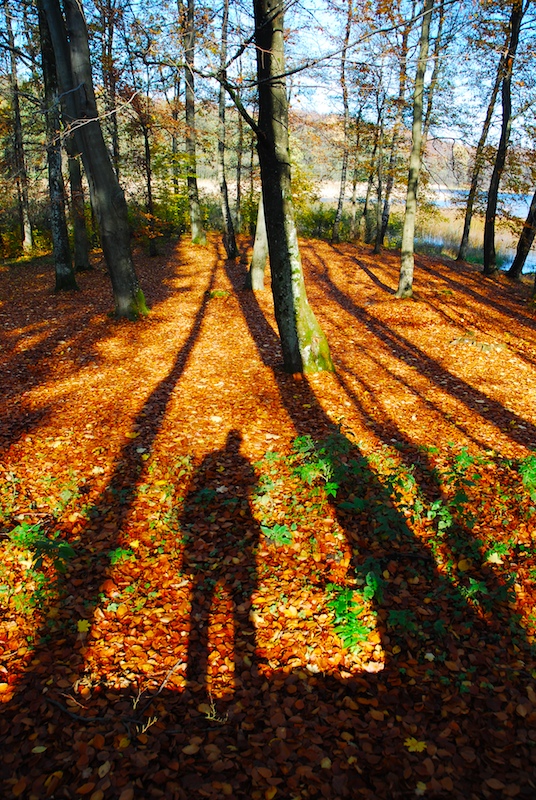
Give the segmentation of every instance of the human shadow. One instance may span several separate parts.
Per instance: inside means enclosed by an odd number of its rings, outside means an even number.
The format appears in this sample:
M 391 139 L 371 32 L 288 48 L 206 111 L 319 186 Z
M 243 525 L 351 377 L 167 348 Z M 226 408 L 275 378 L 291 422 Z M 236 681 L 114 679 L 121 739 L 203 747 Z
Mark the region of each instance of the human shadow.
M 234 429 L 228 433 L 224 448 L 207 454 L 193 476 L 185 502 L 181 524 L 184 546 L 183 573 L 191 578 L 192 585 L 187 677 L 189 691 L 198 692 L 202 689 L 208 698 L 232 698 L 244 670 L 250 672 L 255 655 L 254 631 L 250 619 L 252 596 L 257 586 L 256 551 L 260 535 L 259 525 L 251 513 L 249 496 L 257 478 L 250 463 L 240 452 L 242 438 L 240 432 Z

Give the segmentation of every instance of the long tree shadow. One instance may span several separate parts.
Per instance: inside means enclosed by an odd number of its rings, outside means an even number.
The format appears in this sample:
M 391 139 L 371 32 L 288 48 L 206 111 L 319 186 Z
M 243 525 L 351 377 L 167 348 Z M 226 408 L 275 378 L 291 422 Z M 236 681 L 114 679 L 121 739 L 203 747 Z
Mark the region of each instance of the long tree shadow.
M 278 341 L 262 314 L 252 293 L 240 292 L 241 280 L 236 268 L 228 264 L 228 274 L 233 283 L 253 338 L 265 346 L 257 348 L 264 363 L 272 368 L 283 404 L 300 435 L 322 440 L 330 437 L 342 451 L 341 493 L 331 508 L 352 552 L 351 566 L 360 583 L 389 574 L 388 584 L 376 596 L 378 624 L 386 657 L 384 670 L 378 678 L 367 676 L 356 683 L 324 679 L 320 692 L 331 689 L 340 699 L 349 689 L 372 692 L 388 716 L 394 714 L 397 720 L 406 720 L 408 705 L 415 709 L 425 737 L 438 738 L 442 721 L 451 712 L 489 715 L 490 692 L 481 689 L 497 679 L 495 652 L 500 651 L 511 695 L 520 697 L 524 681 L 529 680 L 533 657 L 525 632 L 507 606 L 514 596 L 503 578 L 487 571 L 484 608 L 470 601 L 467 576 L 462 574 L 469 562 L 482 574 L 483 562 L 480 546 L 460 515 L 454 520 L 452 532 L 446 532 L 437 551 L 430 543 L 439 530 L 433 524 L 426 535 L 418 539 L 392 501 L 408 487 L 401 484 L 395 462 L 382 475 L 358 449 L 343 438 L 318 402 L 306 379 L 298 382 L 281 372 Z M 400 776 L 395 770 L 405 763 L 405 751 L 387 747 L 379 769 L 370 768 L 365 783 L 382 797 L 400 796 Z M 434 499 L 439 491 L 432 463 L 395 431 L 407 466 L 413 465 L 411 472 L 421 483 L 415 497 Z M 475 761 L 497 746 L 493 733 L 484 728 L 478 734 L 472 729 L 467 739 L 475 749 Z M 380 730 L 368 720 L 366 735 L 384 741 L 389 729 Z M 497 738 L 509 738 L 509 728 L 516 725 L 515 715 L 510 713 L 506 727 L 501 729 Z M 337 555 L 325 563 L 325 580 L 330 581 L 330 567 Z M 450 783 L 435 783 L 436 792 Z M 324 446 L 319 455 L 329 454 L 330 446 Z M 344 488 L 345 474 L 350 476 L 348 488 Z
M 0 723 L 4 758 L 4 775 L 14 774 L 5 796 L 74 798 L 87 795 L 106 798 L 169 798 L 173 800 L 232 797 L 242 800 L 367 798 L 374 800 L 426 795 L 432 798 L 488 798 L 485 780 L 515 783 L 518 798 L 533 798 L 533 761 L 529 725 L 517 711 L 527 675 L 522 667 L 512 675 L 507 661 L 495 686 L 482 689 L 477 682 L 493 672 L 492 665 L 479 665 L 479 642 L 488 628 L 466 609 L 470 632 L 450 625 L 449 602 L 463 599 L 455 588 L 441 596 L 441 577 L 427 545 L 417 541 L 404 516 L 392 504 L 393 482 L 386 482 L 357 446 L 344 438 L 321 407 L 306 379 L 298 382 L 281 372 L 280 345 L 251 294 L 239 292 L 244 277 L 239 267 L 227 265 L 244 315 L 262 359 L 272 370 L 284 406 L 300 436 L 333 441 L 342 485 L 336 501 L 314 522 L 321 569 L 309 579 L 323 587 L 336 576 L 353 588 L 373 571 L 385 581 L 383 601 L 374 598 L 385 661 L 384 670 L 373 674 L 341 663 L 327 672 L 309 663 L 296 666 L 293 658 L 270 670 L 255 655 L 251 618 L 246 615 L 262 579 L 262 555 L 253 551 L 259 528 L 248 506 L 253 470 L 240 452 L 240 433 L 230 432 L 226 447 L 210 454 L 193 476 L 179 521 L 186 555 L 177 582 L 195 583 L 190 620 L 182 630 L 180 615 L 169 608 L 165 621 L 171 640 L 196 631 L 189 642 L 186 684 L 170 689 L 176 658 L 168 666 L 157 689 L 137 697 L 134 691 L 95 686 L 74 705 L 69 690 L 83 659 L 68 661 L 73 640 L 52 647 L 55 667 L 36 665 Z M 143 465 L 136 450 L 151 443 L 141 417 L 134 452 L 128 446 L 116 464 L 114 488 L 122 490 L 119 474 L 126 466 L 130 483 Z M 420 655 L 434 644 L 424 623 L 439 618 L 445 629 L 441 645 L 446 661 L 432 664 Z M 353 568 L 341 578 L 341 553 L 321 535 L 324 522 L 340 527 Z M 236 674 L 233 682 L 211 670 L 213 660 Z M 151 414 L 169 395 L 167 383 L 159 397 L 152 394 Z M 219 641 L 223 628 L 234 639 L 233 654 Z M 437 587 L 438 597 L 426 603 L 425 584 Z M 468 693 L 466 663 L 476 667 Z M 129 638 L 136 640 L 135 618 L 129 624 Z M 103 512 L 110 505 L 107 494 L 98 505 Z M 83 596 L 90 577 L 80 577 Z M 389 612 L 410 610 L 412 615 L 393 615 Z M 21 771 L 29 781 L 20 789 Z M 216 702 L 205 701 L 209 688 Z M 43 645 L 35 662 L 47 653 Z M 290 573 L 300 573 L 298 560 Z M 355 507 L 341 509 L 341 500 Z
M 31 709 L 36 716 L 34 734 L 42 733 L 47 739 L 58 726 L 51 721 L 58 708 L 68 719 L 80 721 L 82 717 L 63 703 L 63 688 L 79 686 L 85 675 L 86 632 L 90 627 L 91 616 L 100 610 L 103 601 L 102 586 L 114 573 L 110 556 L 115 554 L 120 560 L 127 550 L 124 539 L 127 522 L 134 505 L 142 479 L 173 393 L 187 366 L 190 356 L 199 336 L 214 283 L 217 264 L 216 259 L 210 273 L 207 287 L 188 334 L 168 375 L 152 390 L 132 423 L 124 444 L 116 458 L 111 477 L 99 495 L 87 508 L 85 520 L 72 544 L 76 554 L 72 566 L 64 577 L 60 576 L 58 591 L 61 601 L 61 612 L 46 607 L 42 609 L 43 623 L 35 632 L 32 647 L 11 669 L 11 683 L 17 685 L 12 699 L 4 708 L 1 721 L 0 736 L 6 751 L 11 753 L 12 759 L 4 762 L 3 776 L 9 778 L 14 760 L 12 747 L 28 723 L 23 721 L 25 709 Z M 17 755 L 23 759 L 22 775 L 32 772 L 32 736 Z M 36 797 L 51 796 L 44 785 L 46 773 L 35 784 Z M 125 643 L 120 642 L 121 649 L 129 649 Z M 56 530 L 62 526 L 52 520 Z M 32 796 L 28 781 L 28 793 Z M 90 717 L 99 717 L 94 712 Z M 54 604 L 53 597 L 48 602 Z
M 81 275 L 82 291 L 74 294 L 54 294 L 48 284 L 49 280 L 40 262 L 13 267 L 0 274 L 0 296 L 3 300 L 0 320 L 3 324 L 0 334 L 0 379 L 3 389 L 0 405 L 0 452 L 4 451 L 53 415 L 53 405 L 49 404 L 36 408 L 31 398 L 32 390 L 58 380 L 72 379 L 85 370 L 98 372 L 103 362 L 99 352 L 99 344 L 117 333 L 119 325 L 107 316 L 111 294 L 109 280 L 101 268 Z M 147 301 L 157 315 L 159 307 L 172 294 L 169 282 L 174 270 L 171 248 L 158 262 L 151 264 L 151 269 L 160 268 L 160 281 L 154 281 L 154 276 L 141 267 L 140 272 L 143 282 L 148 284 Z M 130 340 L 134 343 L 138 335 L 132 325 Z
M 312 272 L 324 285 L 329 296 L 345 311 L 358 320 L 388 348 L 394 357 L 417 369 L 424 376 L 449 393 L 473 412 L 482 413 L 478 406 L 485 405 L 488 409 L 485 420 L 493 424 L 507 437 L 525 447 L 536 447 L 536 427 L 529 421 L 519 416 L 457 376 L 448 371 L 406 338 L 391 329 L 381 321 L 365 310 L 360 308 L 332 281 L 327 264 L 320 257 L 321 268 L 312 265 Z

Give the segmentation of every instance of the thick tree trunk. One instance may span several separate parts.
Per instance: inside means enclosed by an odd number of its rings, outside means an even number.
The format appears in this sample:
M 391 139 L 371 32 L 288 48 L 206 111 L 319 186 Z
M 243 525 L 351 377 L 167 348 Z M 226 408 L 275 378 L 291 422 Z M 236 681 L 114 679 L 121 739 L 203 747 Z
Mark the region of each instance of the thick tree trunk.
M 425 0 L 424 4 L 419 49 L 419 55 L 416 73 L 413 102 L 412 146 L 410 155 L 406 202 L 401 250 L 401 262 L 399 283 L 396 295 L 399 298 L 411 297 L 413 293 L 414 252 L 414 241 L 418 185 L 422 160 L 422 136 L 424 79 L 428 56 L 430 24 L 434 0 Z
M 50 219 L 55 271 L 55 291 L 69 291 L 78 289 L 72 264 L 65 209 L 65 193 L 62 169 L 62 161 L 60 129 L 59 97 L 53 47 L 45 17 L 41 9 L 39 13 L 39 25 L 42 65 L 45 93 L 45 119 L 46 123 L 48 176 L 50 207 Z
M 230 207 L 226 177 L 225 156 L 226 116 L 225 89 L 222 81 L 219 87 L 219 115 L 218 138 L 218 171 L 223 221 L 223 241 L 228 259 L 236 259 L 239 255 L 235 237 L 233 222 Z M 225 67 L 227 58 L 227 37 L 229 6 L 228 0 L 224 0 L 222 26 L 222 33 L 220 55 L 220 75 L 223 81 L 227 80 Z
M 265 219 L 262 192 L 259 199 L 257 218 L 256 230 L 252 258 L 250 266 L 245 283 L 244 289 L 261 290 L 264 288 L 264 283 L 265 269 L 268 257 L 268 243 Z
M 473 213 L 474 205 L 478 189 L 478 183 L 481 171 L 484 164 L 484 149 L 487 139 L 503 74 L 503 58 L 501 57 L 497 71 L 495 82 L 489 100 L 486 115 L 481 133 L 476 149 L 464 220 L 464 225 L 457 260 L 462 261 L 466 260 L 468 248 L 470 230 Z
M 33 233 L 30 219 L 29 206 L 28 178 L 26 166 L 20 106 L 15 44 L 8 0 L 3 0 L 10 61 L 10 73 L 9 77 L 13 123 L 14 155 L 14 164 L 15 182 L 18 189 L 21 224 L 21 240 L 23 252 L 28 253 L 33 249 Z
M 346 77 L 346 55 L 350 37 L 353 12 L 353 0 L 348 0 L 345 33 L 341 58 L 341 63 L 340 80 L 342 92 L 343 106 L 343 155 L 341 169 L 340 188 L 337 209 L 333 225 L 331 241 L 335 243 L 340 241 L 340 229 L 342 218 L 346 188 L 346 184 L 349 154 L 349 112 L 348 91 Z
M 65 107 L 65 121 L 72 130 L 77 150 L 81 153 L 92 196 L 92 203 L 97 216 L 104 255 L 109 271 L 114 295 L 116 316 L 134 319 L 147 313 L 147 307 L 135 273 L 130 250 L 130 232 L 128 222 L 126 201 L 112 166 L 99 123 L 93 87 L 86 25 L 78 0 L 64 0 L 66 22 L 64 23 L 58 0 L 41 0 L 46 16 L 54 48 L 60 89 Z
M 68 141 L 67 146 L 71 204 L 71 215 L 73 227 L 74 253 L 74 266 L 75 272 L 87 271 L 91 269 L 89 258 L 89 241 L 85 213 L 85 202 L 81 167 L 79 157 L 74 152 Z
M 510 41 L 504 67 L 504 74 L 501 93 L 502 99 L 502 118 L 501 135 L 489 188 L 484 231 L 483 259 L 484 263 L 483 274 L 489 276 L 494 274 L 497 270 L 495 246 L 495 224 L 497 208 L 499 186 L 505 163 L 511 127 L 511 82 L 514 60 L 519 39 L 519 34 L 523 13 L 523 5 L 522 0 L 513 0 L 510 21 Z
M 309 305 L 306 294 L 292 203 L 288 133 L 288 103 L 286 89 L 284 55 L 283 0 L 254 0 L 255 22 L 255 40 L 257 48 L 257 69 L 259 93 L 258 147 L 269 250 L 275 313 L 281 341 L 285 371 L 292 373 L 312 372 L 333 369 L 328 343 Z
M 533 196 L 528 214 L 521 233 L 513 263 L 507 272 L 507 277 L 517 280 L 520 278 L 529 252 L 533 244 L 536 233 L 536 191 Z
M 188 162 L 187 166 L 188 170 L 187 182 L 190 214 L 191 234 L 192 242 L 198 244 L 206 244 L 206 237 L 203 227 L 197 180 L 196 139 L 195 116 L 194 63 L 195 29 L 194 0 L 187 0 L 186 10 L 179 5 L 179 12 L 182 18 L 182 34 L 185 57 L 185 105 L 186 127 L 186 151 Z M 183 0 L 179 0 L 180 5 Z

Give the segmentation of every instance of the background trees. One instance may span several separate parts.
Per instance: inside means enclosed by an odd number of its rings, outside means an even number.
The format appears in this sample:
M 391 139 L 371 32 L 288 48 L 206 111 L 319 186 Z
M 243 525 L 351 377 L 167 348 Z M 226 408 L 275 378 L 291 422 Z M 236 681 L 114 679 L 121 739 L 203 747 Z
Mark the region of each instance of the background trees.
M 232 228 L 254 231 L 261 183 L 255 133 L 246 120 L 257 121 L 258 87 L 252 4 L 219 4 L 149 0 L 141 6 L 118 0 L 83 0 L 89 30 L 89 52 L 95 87 L 94 104 L 113 171 L 125 192 L 129 210 L 128 232 L 153 251 L 159 236 L 191 230 L 194 240 L 203 241 L 205 227 L 223 230 L 232 256 Z M 292 184 L 298 232 L 341 239 L 362 236 L 379 247 L 401 245 L 403 197 L 410 164 L 413 116 L 420 34 L 429 4 L 410 0 L 372 4 L 352 0 L 289 4 L 284 17 Z M 422 144 L 413 150 L 422 160 L 418 195 L 425 214 L 438 216 L 437 186 L 447 186 L 465 207 L 465 226 L 457 254 L 463 259 L 475 253 L 475 242 L 482 247 L 483 195 L 491 184 L 490 208 L 496 193 L 496 220 L 507 220 L 520 233 L 529 204 L 514 218 L 505 205 L 506 191 L 533 194 L 534 104 L 536 85 L 532 67 L 533 5 L 482 0 L 475 4 L 435 2 L 431 16 L 430 49 L 423 70 Z M 44 112 L 47 108 L 40 66 L 38 26 L 35 3 L 1 0 L 0 29 L 1 241 L 4 257 L 31 250 L 31 235 L 38 247 L 46 246 L 52 234 L 46 170 L 47 135 Z M 77 269 L 89 267 L 84 232 L 90 213 L 88 183 L 79 173 L 80 159 L 67 136 L 70 158 L 63 157 L 64 178 L 70 173 L 69 227 Z M 405 254 L 419 238 L 424 213 L 416 209 L 414 233 L 408 229 L 403 250 Z M 504 146 L 506 123 L 502 124 L 508 84 L 510 94 L 509 134 L 511 158 Z M 492 215 L 488 214 L 486 246 L 489 254 Z M 97 205 L 93 204 L 94 227 L 99 226 Z M 512 77 L 504 82 L 507 60 Z M 472 215 L 478 217 L 469 240 Z

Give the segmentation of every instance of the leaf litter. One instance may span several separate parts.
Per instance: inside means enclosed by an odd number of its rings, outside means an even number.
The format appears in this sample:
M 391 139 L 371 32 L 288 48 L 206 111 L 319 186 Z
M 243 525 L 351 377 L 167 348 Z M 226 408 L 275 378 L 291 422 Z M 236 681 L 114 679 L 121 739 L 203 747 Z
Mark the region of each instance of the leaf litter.
M 536 471 L 536 324 L 527 286 L 485 280 L 470 266 L 418 256 L 415 300 L 396 302 L 397 255 L 374 256 L 364 247 L 309 241 L 301 245 L 310 299 L 330 341 L 337 372 L 298 379 L 284 375 L 269 292 L 249 293 L 242 289 L 250 242 L 243 240 L 241 262 L 226 263 L 221 243 L 214 237 L 204 249 L 181 242 L 153 260 L 138 254 L 137 265 L 153 312 L 140 324 L 115 323 L 106 316 L 112 301 L 102 263 L 79 278 L 83 291 L 73 297 L 51 294 L 51 268 L 42 263 L 2 268 L 0 528 L 0 732 L 3 796 L 29 798 L 263 798 L 534 797 L 536 790 L 535 539 Z

